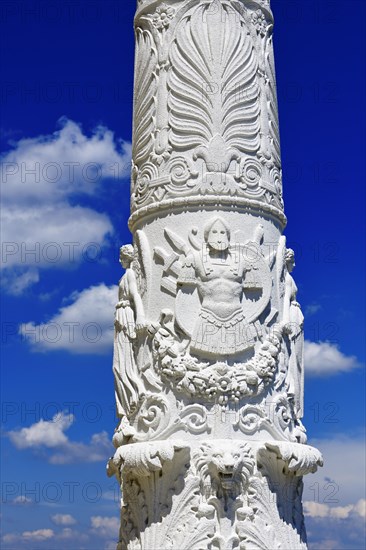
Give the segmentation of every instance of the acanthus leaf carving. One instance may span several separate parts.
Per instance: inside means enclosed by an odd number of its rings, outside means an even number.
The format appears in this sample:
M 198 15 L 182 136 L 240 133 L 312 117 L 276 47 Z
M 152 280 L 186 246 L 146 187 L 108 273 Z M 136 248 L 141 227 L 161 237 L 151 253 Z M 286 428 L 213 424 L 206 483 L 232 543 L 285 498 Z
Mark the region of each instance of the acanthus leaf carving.
M 158 471 L 162 469 L 165 462 L 173 460 L 175 452 L 188 446 L 185 443 L 176 439 L 175 441 L 161 441 L 155 442 L 135 443 L 119 447 L 116 451 L 114 455 L 110 460 L 108 466 L 108 474 L 111 476 L 117 474 L 119 476 L 131 473 L 136 478 L 150 476 L 152 472 Z
M 277 457 L 285 462 L 289 472 L 293 472 L 297 476 L 302 476 L 311 473 L 315 473 L 319 467 L 323 465 L 323 461 L 321 453 L 315 448 L 304 444 L 280 441 L 282 442 L 269 442 L 265 443 L 265 448 L 270 452 L 274 453 Z
M 239 550 L 245 550 L 250 548 L 250 550 L 279 549 L 287 550 L 288 549 L 307 550 L 306 540 L 302 531 L 303 527 L 303 519 L 297 518 L 296 523 L 292 521 L 289 522 L 279 517 L 278 509 L 281 505 L 281 500 L 275 493 L 275 499 L 273 498 L 274 494 L 269 488 L 265 479 L 255 478 L 252 482 L 248 495 L 249 504 L 255 511 L 254 515 L 250 517 L 243 517 L 242 521 L 237 521 L 235 525 L 235 530 L 240 542 L 238 546 Z M 291 503 L 292 505 L 297 506 L 297 503 Z M 296 499 L 300 500 L 298 494 Z
M 155 102 L 154 97 L 157 91 L 157 81 L 155 71 L 157 60 L 157 52 L 150 32 L 137 27 L 136 31 L 137 55 L 135 66 L 135 81 L 134 116 L 133 149 L 132 154 L 134 165 L 139 168 L 143 162 L 147 160 L 152 148 L 152 137 L 154 129 L 154 118 Z

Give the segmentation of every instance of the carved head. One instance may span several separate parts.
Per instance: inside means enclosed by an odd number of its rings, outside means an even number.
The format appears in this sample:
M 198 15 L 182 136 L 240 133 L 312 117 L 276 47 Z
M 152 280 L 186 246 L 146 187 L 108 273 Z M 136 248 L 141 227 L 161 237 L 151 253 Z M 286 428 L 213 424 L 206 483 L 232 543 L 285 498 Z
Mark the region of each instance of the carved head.
M 253 473 L 255 463 L 249 447 L 245 443 L 237 441 L 224 441 L 216 440 L 216 441 L 202 444 L 200 448 L 200 454 L 197 461 L 197 467 L 205 483 L 209 477 L 216 486 L 220 486 L 224 490 L 231 490 L 236 486 L 242 487 L 247 485 L 250 477 Z
M 286 248 L 285 257 L 286 266 L 289 273 L 290 271 L 290 274 L 295 266 L 295 255 L 294 250 L 290 248 Z
M 126 244 L 128 245 L 123 245 L 120 249 L 120 262 L 124 268 L 129 267 L 134 258 L 134 249 L 132 245 L 130 244 Z
M 208 246 L 215 251 L 224 251 L 228 249 L 230 245 L 230 229 L 222 218 L 218 217 L 206 223 L 204 230 L 204 239 Z

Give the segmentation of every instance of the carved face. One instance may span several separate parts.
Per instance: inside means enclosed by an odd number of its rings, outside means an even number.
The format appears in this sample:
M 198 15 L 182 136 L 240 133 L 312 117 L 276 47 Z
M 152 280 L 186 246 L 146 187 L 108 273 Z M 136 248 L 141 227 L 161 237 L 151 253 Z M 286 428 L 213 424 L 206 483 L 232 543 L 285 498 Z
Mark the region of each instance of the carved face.
M 233 483 L 237 483 L 246 484 L 250 476 L 253 472 L 254 462 L 249 449 L 244 443 L 233 441 L 217 441 L 216 439 L 215 443 L 206 443 L 201 446 L 201 450 L 202 454 L 199 460 L 199 469 L 202 471 L 206 470 L 212 479 L 218 480 L 224 489 L 232 488 Z
M 217 220 L 212 226 L 208 234 L 207 241 L 208 245 L 215 251 L 224 251 L 228 249 L 229 245 L 229 237 L 227 229 L 221 221 Z
M 286 254 L 285 261 L 286 259 L 286 266 L 289 273 L 291 273 L 293 270 L 295 266 L 295 258 L 294 251 L 291 249 L 287 249 Z
M 132 258 L 124 256 L 121 256 L 120 261 L 121 264 L 124 269 L 126 269 L 131 266 L 130 265 L 132 261 Z
M 125 269 L 129 267 L 130 267 L 134 257 L 134 250 L 132 245 L 125 245 L 121 247 L 120 252 L 120 262 L 123 268 Z

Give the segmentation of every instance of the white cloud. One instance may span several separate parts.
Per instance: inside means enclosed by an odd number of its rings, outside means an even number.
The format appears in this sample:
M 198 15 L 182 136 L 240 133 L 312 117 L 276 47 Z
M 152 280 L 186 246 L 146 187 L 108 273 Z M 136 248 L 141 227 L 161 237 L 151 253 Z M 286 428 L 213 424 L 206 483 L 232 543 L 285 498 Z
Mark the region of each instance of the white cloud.
M 355 510 L 355 505 L 351 505 L 344 507 L 331 507 L 323 505 L 320 515 L 318 514 L 319 510 L 312 504 L 305 502 L 304 506 L 306 518 L 306 524 L 308 536 L 308 546 L 309 550 L 353 550 L 365 548 L 365 520 Z
M 101 284 L 85 289 L 80 292 L 75 292 L 69 297 L 70 304 L 60 308 L 59 312 L 51 318 L 48 322 L 37 325 L 32 322 L 24 323 L 20 328 L 21 335 L 28 340 L 34 351 L 65 350 L 74 353 L 102 353 L 111 349 L 113 338 L 113 317 L 114 307 L 117 300 L 117 287 Z
M 99 126 L 93 130 L 91 137 L 84 134 L 80 125 L 75 122 L 64 117 L 59 121 L 60 129 L 49 135 L 42 135 L 32 138 L 20 139 L 11 150 L 1 156 L 1 180 L 3 184 L 3 198 L 7 203 L 26 204 L 30 202 L 41 203 L 63 200 L 65 196 L 80 193 L 92 194 L 97 191 L 97 187 L 101 180 L 109 178 L 116 179 L 126 178 L 130 171 L 131 145 L 121 140 L 116 140 L 113 133 L 105 127 Z
M 361 365 L 355 356 L 348 356 L 344 354 L 339 350 L 337 345 L 327 342 L 322 342 L 316 343 L 305 340 L 304 358 L 305 362 L 305 374 L 311 376 L 327 376 L 338 373 L 347 372 L 360 367 Z
M 120 521 L 118 517 L 113 517 L 91 516 L 91 524 L 93 532 L 99 536 L 103 536 L 108 537 L 116 536 L 117 537 L 120 525 Z
M 19 449 L 31 448 L 44 446 L 49 448 L 53 448 L 67 443 L 68 439 L 64 433 L 72 424 L 75 418 L 70 414 L 62 413 L 54 416 L 52 420 L 46 421 L 42 419 L 28 428 L 23 428 L 18 431 L 12 431 L 8 432 L 8 435 L 13 444 Z
M 310 316 L 315 314 L 322 309 L 322 308 L 321 304 L 315 303 L 313 303 L 306 306 L 305 310 L 305 314 L 306 316 Z
M 335 433 L 333 438 L 313 440 L 309 441 L 310 445 L 317 447 L 322 453 L 324 458 L 324 466 L 315 473 L 304 477 L 304 489 L 303 498 L 309 550 L 347 550 L 364 548 L 365 532 L 365 461 L 365 441 L 364 434 L 352 437 L 343 433 Z
M 106 460 L 113 452 L 113 448 L 107 432 L 104 431 L 99 433 L 93 434 L 88 444 L 78 442 L 70 441 L 60 447 L 59 451 L 51 455 L 49 459 L 50 463 L 59 465 L 84 462 L 97 462 Z
M 104 127 L 97 127 L 88 138 L 79 125 L 70 120 L 62 119 L 60 129 L 49 135 L 18 140 L 1 158 L 2 238 L 2 266 L 5 271 L 4 285 L 8 292 L 20 295 L 27 287 L 39 281 L 39 269 L 72 266 L 89 256 L 89 245 L 100 249 L 106 244 L 108 235 L 112 233 L 112 225 L 107 215 L 79 203 L 81 198 L 95 196 L 100 193 L 107 180 L 126 178 L 130 170 L 131 144 L 116 139 L 111 131 Z
M 63 528 L 60 533 L 57 533 L 56 538 L 61 541 L 67 540 L 69 542 L 68 547 L 68 548 L 72 548 L 70 541 L 74 541 L 73 542 L 77 541 L 84 542 L 88 540 L 88 535 L 67 527 L 68 528 Z M 85 548 L 84 544 L 82 548 Z M 62 546 L 63 549 L 66 546 Z M 91 548 L 91 546 L 88 547 Z
M 362 510 L 360 502 L 365 498 L 364 488 L 366 481 L 365 464 L 366 454 L 364 434 L 354 437 L 341 433 L 335 433 L 332 438 L 310 440 L 309 444 L 319 449 L 323 455 L 325 465 L 315 473 L 304 478 L 304 501 L 335 507 L 339 506 L 346 507 L 353 503 L 358 509 Z
M 356 513 L 358 513 L 359 516 L 365 519 L 366 519 L 366 499 L 361 499 L 354 505 L 354 509 Z
M 16 448 L 20 450 L 29 449 L 46 449 L 51 452 L 46 453 L 46 457 L 49 463 L 59 465 L 84 462 L 94 462 L 106 460 L 110 455 L 113 448 L 107 432 L 103 431 L 92 435 L 89 443 L 80 442 L 69 440 L 64 432 L 69 429 L 74 421 L 74 417 L 70 414 L 63 413 L 56 416 L 50 421 L 45 421 L 42 419 L 28 428 L 24 428 L 8 432 L 7 435 Z M 52 517 L 57 517 L 59 521 L 62 521 L 60 514 Z M 57 523 L 59 524 L 66 525 L 66 523 Z
M 32 504 L 33 504 L 33 500 L 23 495 L 19 495 L 13 499 L 12 504 L 26 506 Z
M 361 518 L 365 518 L 365 513 L 366 499 L 360 499 L 357 503 L 344 506 L 330 506 L 326 504 L 319 503 L 311 501 L 304 501 L 304 509 L 305 515 L 315 518 L 323 518 L 328 517 L 336 519 L 345 519 L 349 518 L 353 514 L 358 514 Z
M 7 544 L 8 543 L 12 543 L 16 541 L 16 540 L 20 538 L 20 536 L 14 533 L 8 533 L 4 535 L 3 535 L 2 539 L 3 543 Z
M 86 548 L 85 544 L 89 538 L 87 533 L 83 533 L 67 527 L 58 532 L 48 528 L 29 531 L 23 531 L 23 533 L 8 533 L 2 536 L 2 547 L 12 550 L 15 548 L 24 548 L 29 549 L 32 543 L 32 549 L 37 542 L 37 547 L 48 548 L 52 538 L 52 548 L 63 550 L 65 549 L 65 544 L 67 544 L 67 548 Z M 89 544 L 87 548 L 95 548 Z
M 68 514 L 56 514 L 52 516 L 51 515 L 51 519 L 54 524 L 59 525 L 65 526 L 74 525 L 77 523 L 75 518 L 72 515 Z
M 16 268 L 10 270 L 6 269 L 2 275 L 2 280 L 4 287 L 6 287 L 9 294 L 16 296 L 21 295 L 26 289 L 39 281 L 39 270 L 33 267 L 28 269 L 23 270 L 19 270 Z
M 2 265 L 7 270 L 16 267 L 25 271 L 31 265 L 34 269 L 74 266 L 83 259 L 90 261 L 101 255 L 101 249 L 106 243 L 106 236 L 112 232 L 112 225 L 107 215 L 96 212 L 90 208 L 78 206 L 72 206 L 66 202 L 56 203 L 27 206 L 12 205 L 8 206 L 4 205 L 2 211 Z
M 32 541 L 41 541 L 48 540 L 54 537 L 55 533 L 52 529 L 37 529 L 39 530 L 29 531 L 25 531 L 22 533 L 22 537 L 27 540 Z

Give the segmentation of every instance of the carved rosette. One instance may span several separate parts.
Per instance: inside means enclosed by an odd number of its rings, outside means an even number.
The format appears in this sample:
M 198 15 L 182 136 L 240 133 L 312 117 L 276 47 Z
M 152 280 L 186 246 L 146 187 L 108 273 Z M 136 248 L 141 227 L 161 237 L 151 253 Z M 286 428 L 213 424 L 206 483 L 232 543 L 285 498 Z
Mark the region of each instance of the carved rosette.
M 131 214 L 132 244 L 121 247 L 120 260 L 124 271 L 119 282 L 116 310 L 113 365 L 118 422 L 113 438 L 116 451 L 108 466 L 109 475 L 116 474 L 123 493 L 119 550 L 150 550 L 154 548 L 200 550 L 307 548 L 301 504 L 302 476 L 315 471 L 323 462 L 318 451 L 306 445 L 306 432 L 303 423 L 303 317 L 292 272 L 294 268 L 294 251 L 288 248 L 282 232 L 286 220 L 283 211 L 279 135 L 272 39 L 273 20 L 268 0 L 140 0 L 135 20 L 136 46 Z
M 173 208 L 180 210 L 199 205 L 209 205 L 224 198 L 222 206 L 269 212 L 284 226 L 278 120 L 272 37 L 273 18 L 267 1 L 252 2 L 228 0 L 169 1 L 161 3 L 147 1 L 140 3 L 135 20 L 136 48 L 131 216 L 130 224 L 132 228 L 145 216 Z

